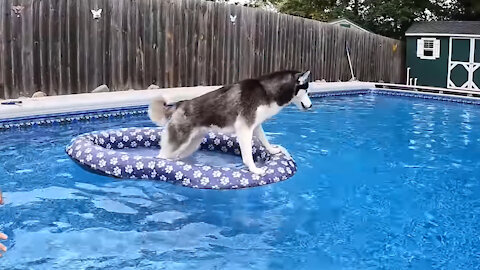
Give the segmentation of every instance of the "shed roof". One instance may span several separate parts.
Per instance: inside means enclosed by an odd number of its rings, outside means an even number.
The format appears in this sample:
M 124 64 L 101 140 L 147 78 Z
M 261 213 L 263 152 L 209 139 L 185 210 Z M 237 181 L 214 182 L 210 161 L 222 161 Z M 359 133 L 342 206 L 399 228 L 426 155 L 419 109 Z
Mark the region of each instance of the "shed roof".
M 431 22 L 417 22 L 412 25 L 406 32 L 406 36 L 413 36 L 423 34 L 430 34 L 453 35 L 480 35 L 480 21 L 433 21 Z

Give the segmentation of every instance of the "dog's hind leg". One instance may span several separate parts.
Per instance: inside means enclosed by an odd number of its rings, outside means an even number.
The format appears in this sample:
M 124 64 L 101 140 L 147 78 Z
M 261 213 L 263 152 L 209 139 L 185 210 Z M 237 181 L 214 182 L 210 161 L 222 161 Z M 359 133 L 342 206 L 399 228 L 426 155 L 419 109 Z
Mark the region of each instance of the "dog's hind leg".
M 267 139 L 261 125 L 258 125 L 254 130 L 254 134 L 260 141 L 265 147 L 268 152 L 273 155 L 277 154 L 281 152 L 281 149 L 270 144 Z
M 188 142 L 182 145 L 178 152 L 177 157 L 179 159 L 183 159 L 191 155 L 196 151 L 197 151 L 202 141 L 203 137 L 204 137 L 202 132 L 196 132 L 190 137 Z
M 163 159 L 174 159 L 175 146 L 170 140 L 170 138 L 169 133 L 167 129 L 164 129 L 161 136 L 161 148 L 158 156 L 156 157 Z
M 263 169 L 256 167 L 253 158 L 252 150 L 252 146 L 253 128 L 249 127 L 245 124 L 238 124 L 235 128 L 241 150 L 241 153 L 243 162 L 249 169 L 253 173 L 262 175 L 266 173 Z

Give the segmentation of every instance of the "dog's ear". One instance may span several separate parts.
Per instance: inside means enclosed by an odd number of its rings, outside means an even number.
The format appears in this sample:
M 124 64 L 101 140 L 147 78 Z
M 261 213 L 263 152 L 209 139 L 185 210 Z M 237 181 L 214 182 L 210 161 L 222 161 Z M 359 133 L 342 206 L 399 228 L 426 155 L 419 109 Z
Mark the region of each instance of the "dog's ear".
M 307 71 L 302 73 L 298 73 L 294 76 L 297 78 L 297 81 L 299 85 L 303 85 L 303 84 L 307 83 L 310 75 L 310 71 L 309 70 Z

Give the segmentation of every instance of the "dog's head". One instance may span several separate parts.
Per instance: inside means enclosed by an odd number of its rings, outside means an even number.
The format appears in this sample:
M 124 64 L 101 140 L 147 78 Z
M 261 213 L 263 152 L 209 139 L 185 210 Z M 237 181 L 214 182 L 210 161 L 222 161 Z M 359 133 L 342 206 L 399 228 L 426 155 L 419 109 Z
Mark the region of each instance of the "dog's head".
M 292 101 L 299 109 L 303 110 L 307 110 L 311 108 L 312 107 L 312 103 L 308 95 L 308 88 L 309 84 L 308 82 L 310 74 L 310 70 L 305 72 L 301 72 L 294 75 L 295 83 L 295 92 Z

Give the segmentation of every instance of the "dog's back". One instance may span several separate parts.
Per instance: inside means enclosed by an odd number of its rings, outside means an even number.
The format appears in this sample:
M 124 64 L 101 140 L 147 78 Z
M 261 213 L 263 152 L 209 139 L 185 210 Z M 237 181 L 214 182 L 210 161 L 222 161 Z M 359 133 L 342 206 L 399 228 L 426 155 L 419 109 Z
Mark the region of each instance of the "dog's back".
M 188 101 L 185 101 L 177 107 L 176 113 L 172 115 L 176 120 L 175 122 L 182 120 L 182 122 L 186 120 L 196 127 L 201 126 L 209 127 L 214 126 L 220 128 L 225 128 L 233 125 L 239 116 L 243 117 L 250 125 L 254 123 L 257 108 L 263 105 L 267 106 L 271 104 L 282 106 L 291 101 L 294 92 L 284 91 L 284 88 L 292 88 L 294 85 L 293 77 L 296 71 L 282 71 L 263 76 L 255 79 L 246 79 L 232 85 L 228 85 Z

